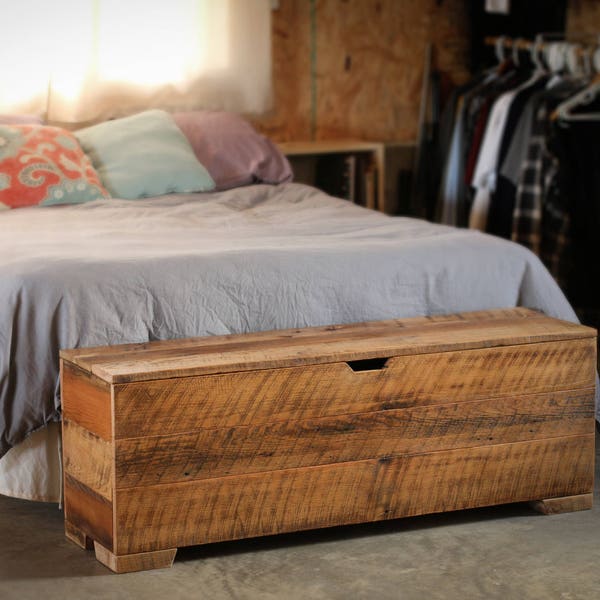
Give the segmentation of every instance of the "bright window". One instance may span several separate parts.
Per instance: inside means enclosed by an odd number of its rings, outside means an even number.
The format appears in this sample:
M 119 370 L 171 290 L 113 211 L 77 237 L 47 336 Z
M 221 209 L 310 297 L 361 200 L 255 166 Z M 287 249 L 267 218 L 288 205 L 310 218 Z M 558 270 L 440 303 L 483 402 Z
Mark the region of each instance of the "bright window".
M 50 121 L 81 122 L 112 117 L 151 107 L 170 109 L 217 108 L 245 112 L 262 112 L 269 107 L 271 96 L 270 0 L 41 0 L 20 0 L 0 9 L 0 20 L 3 24 L 3 49 L 0 55 L 0 112 L 32 112 L 46 115 Z

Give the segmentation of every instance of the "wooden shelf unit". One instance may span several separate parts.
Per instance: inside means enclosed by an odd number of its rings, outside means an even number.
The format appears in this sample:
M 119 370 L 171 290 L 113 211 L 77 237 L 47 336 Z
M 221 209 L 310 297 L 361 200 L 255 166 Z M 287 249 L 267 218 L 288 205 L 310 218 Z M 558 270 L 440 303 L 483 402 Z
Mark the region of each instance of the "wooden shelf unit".
M 356 140 L 316 140 L 314 141 L 298 141 L 278 143 L 280 149 L 294 165 L 294 158 L 308 158 L 336 154 L 359 154 L 364 153 L 371 154 L 376 170 L 377 194 L 374 206 L 368 206 L 386 213 L 385 172 L 385 144 L 381 142 L 376 142 Z M 297 180 L 303 183 L 313 183 L 300 177 Z

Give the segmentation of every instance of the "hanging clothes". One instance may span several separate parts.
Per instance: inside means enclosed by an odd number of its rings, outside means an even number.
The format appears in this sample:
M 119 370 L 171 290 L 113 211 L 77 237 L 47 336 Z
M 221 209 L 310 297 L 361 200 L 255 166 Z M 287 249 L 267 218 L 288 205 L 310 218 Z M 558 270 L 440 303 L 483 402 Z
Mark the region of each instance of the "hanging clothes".
M 445 125 L 445 131 L 451 132 L 439 195 L 438 217 L 443 223 L 460 226 L 468 226 L 509 239 L 526 246 L 538 255 L 561 286 L 581 316 L 596 327 L 600 323 L 600 225 L 600 82 L 590 87 L 589 77 L 582 73 L 558 74 L 545 72 L 538 57 L 532 56 L 531 70 L 511 66 L 479 76 L 458 91 L 452 108 L 453 126 Z M 590 110 L 590 89 L 597 95 L 596 112 Z M 565 100 L 569 110 L 584 105 L 575 117 L 564 112 Z
M 566 80 L 550 90 L 543 91 L 531 98 L 531 119 L 528 136 L 524 137 L 523 142 L 526 149 L 526 159 L 522 162 L 517 181 L 512 221 L 511 239 L 528 247 L 540 257 L 560 284 L 566 285 L 566 275 L 571 265 L 569 249 L 570 213 L 559 191 L 559 177 L 560 162 L 550 143 L 554 129 L 550 116 L 558 104 L 581 88 L 581 82 Z
M 511 62 L 507 61 L 501 68 L 485 72 L 461 88 L 454 101 L 454 122 L 440 188 L 437 213 L 440 221 L 446 224 L 460 226 L 467 226 L 471 203 L 470 178 L 464 174 L 473 170 L 473 165 L 468 161 L 473 161 L 472 153 L 473 139 L 478 134 L 477 129 L 481 111 L 488 110 L 492 102 L 503 92 L 509 89 L 522 79 L 522 75 L 516 72 Z M 448 118 L 448 111 L 444 111 L 444 119 Z
M 442 174 L 438 204 L 440 208 L 436 211 L 441 222 L 451 225 L 464 226 L 465 201 L 467 190 L 465 183 L 461 178 L 464 170 L 464 164 L 468 141 L 466 129 L 466 109 L 472 97 L 476 97 L 479 90 L 488 85 L 499 76 L 496 70 L 481 74 L 454 92 L 442 116 L 442 129 L 444 133 L 440 138 L 442 154 L 447 156 Z M 446 138 L 447 132 L 451 132 L 450 136 Z
M 560 164 L 557 191 L 570 216 L 570 237 L 572 241 L 572 267 L 569 272 L 565 289 L 570 300 L 585 320 L 597 326 L 600 322 L 600 172 L 600 121 L 596 120 L 567 122 L 559 119 L 555 124 L 551 147 L 556 154 Z
M 475 197 L 469 218 L 470 227 L 509 237 L 511 228 L 512 210 L 511 203 L 501 201 L 511 192 L 500 185 L 499 176 L 500 167 L 508 151 L 515 127 L 531 95 L 545 85 L 548 77 L 541 73 L 535 73 L 531 77 L 513 89 L 505 93 L 496 100 L 486 126 L 486 130 L 473 177 L 472 184 L 476 191 Z

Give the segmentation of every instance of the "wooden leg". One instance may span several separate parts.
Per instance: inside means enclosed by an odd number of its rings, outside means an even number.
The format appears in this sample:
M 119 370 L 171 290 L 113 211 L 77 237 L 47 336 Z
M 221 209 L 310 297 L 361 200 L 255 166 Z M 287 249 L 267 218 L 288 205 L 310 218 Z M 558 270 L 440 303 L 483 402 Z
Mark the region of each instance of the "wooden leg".
M 171 568 L 178 548 L 125 555 L 116 555 L 98 543 L 94 542 L 95 555 L 97 560 L 116 573 L 123 573 L 164 568 Z
M 77 545 L 81 548 L 87 550 L 93 550 L 93 540 L 88 536 L 84 532 L 68 521 L 65 520 L 65 536 L 71 541 Z
M 593 493 L 546 499 L 530 502 L 531 507 L 535 510 L 545 515 L 557 514 L 591 509 L 593 501 Z

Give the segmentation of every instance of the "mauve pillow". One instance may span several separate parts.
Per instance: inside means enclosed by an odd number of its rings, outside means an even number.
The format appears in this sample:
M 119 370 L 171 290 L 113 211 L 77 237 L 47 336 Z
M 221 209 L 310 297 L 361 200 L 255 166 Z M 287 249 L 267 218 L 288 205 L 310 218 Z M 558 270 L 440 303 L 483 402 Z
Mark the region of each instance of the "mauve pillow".
M 188 139 L 198 159 L 207 169 L 215 182 L 217 190 L 223 190 L 254 183 L 265 183 L 274 184 L 290 181 L 292 177 L 292 169 L 287 159 L 280 151 L 274 143 L 264 136 L 256 132 L 251 125 L 237 114 L 225 112 L 201 111 L 175 113 L 172 117 Z
M 39 125 L 44 124 L 41 118 L 34 115 L 26 115 L 4 114 L 0 114 L 0 124 L 5 125 L 18 125 L 22 124 Z

